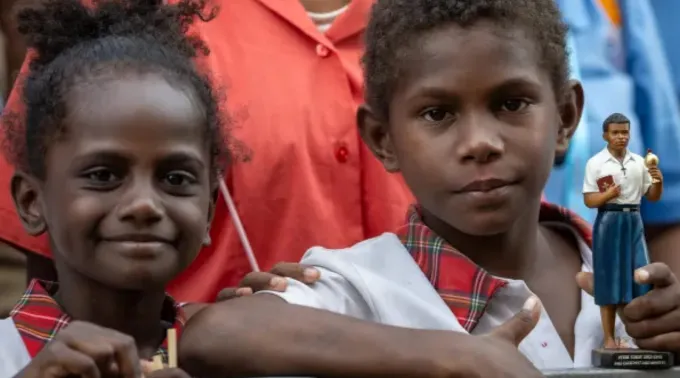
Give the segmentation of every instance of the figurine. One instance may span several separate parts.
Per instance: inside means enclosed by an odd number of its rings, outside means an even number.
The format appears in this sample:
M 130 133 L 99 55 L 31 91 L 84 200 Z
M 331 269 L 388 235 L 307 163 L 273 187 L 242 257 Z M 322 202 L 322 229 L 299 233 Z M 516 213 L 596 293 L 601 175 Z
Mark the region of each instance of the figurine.
M 658 201 L 661 197 L 663 189 L 663 178 L 658 166 L 658 158 L 649 151 L 646 158 L 631 152 L 627 148 L 630 136 L 630 120 L 622 114 L 616 113 L 609 116 L 603 123 L 603 137 L 607 144 L 606 148 L 595 155 L 587 162 L 583 191 L 585 206 L 598 209 L 593 231 L 593 246 L 594 296 L 595 302 L 601 309 L 601 316 L 604 334 L 604 349 L 593 351 L 594 365 L 625 366 L 612 363 L 627 352 L 639 355 L 643 353 L 655 353 L 664 358 L 663 353 L 628 349 L 615 338 L 615 325 L 617 308 L 630 302 L 635 298 L 645 294 L 652 288 L 648 285 L 639 285 L 634 280 L 634 270 L 649 264 L 642 220 L 640 214 L 640 204 L 643 196 L 650 201 Z

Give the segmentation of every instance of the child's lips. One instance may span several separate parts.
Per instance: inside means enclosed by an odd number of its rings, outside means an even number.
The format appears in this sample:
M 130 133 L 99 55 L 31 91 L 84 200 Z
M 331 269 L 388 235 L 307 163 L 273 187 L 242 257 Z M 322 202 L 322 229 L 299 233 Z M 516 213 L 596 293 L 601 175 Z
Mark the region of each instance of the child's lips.
M 473 190 L 458 192 L 457 195 L 462 196 L 467 204 L 468 203 L 473 204 L 473 206 L 493 206 L 508 201 L 513 191 L 516 187 L 516 184 L 509 182 L 499 186 L 495 186 L 485 187 L 484 190 Z
M 166 238 L 153 235 L 145 235 L 135 234 L 133 235 L 124 235 L 107 238 L 103 238 L 101 242 L 113 250 L 118 252 L 127 257 L 138 259 L 153 259 L 172 248 L 172 242 Z

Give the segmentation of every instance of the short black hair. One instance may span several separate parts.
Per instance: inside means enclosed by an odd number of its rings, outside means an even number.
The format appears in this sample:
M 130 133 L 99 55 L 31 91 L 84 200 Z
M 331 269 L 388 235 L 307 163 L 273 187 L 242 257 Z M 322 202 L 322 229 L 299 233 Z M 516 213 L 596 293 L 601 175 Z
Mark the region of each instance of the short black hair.
M 400 74 L 400 62 L 410 53 L 417 53 L 418 39 L 428 32 L 452 24 L 467 28 L 480 20 L 490 20 L 501 26 L 511 28 L 520 28 L 536 41 L 541 55 L 541 64 L 550 75 L 557 99 L 560 103 L 564 100 L 569 76 L 568 52 L 566 39 L 567 27 L 563 22 L 555 0 L 377 0 L 373 7 L 365 35 L 366 49 L 363 59 L 364 69 L 366 102 L 378 116 L 387 120 L 390 100 Z
M 81 0 L 43 0 L 38 7 L 22 9 L 18 14 L 18 30 L 25 38 L 34 55 L 23 83 L 22 95 L 25 106 L 25 115 L 9 114 L 4 116 L 5 151 L 9 159 L 16 167 L 43 180 L 45 173 L 45 156 L 51 142 L 63 129 L 63 120 L 66 115 L 66 96 L 74 86 L 115 74 L 156 72 L 167 80 L 190 88 L 202 106 L 206 119 L 206 142 L 210 149 L 213 173 L 217 174 L 230 158 L 226 113 L 221 112 L 217 94 L 208 78 L 199 72 L 192 59 L 200 55 L 207 55 L 209 51 L 201 39 L 186 32 L 197 17 L 205 22 L 215 16 L 217 8 L 207 9 L 206 0 L 182 0 L 174 5 L 165 5 L 163 0 L 94 0 L 91 7 L 82 4 Z
M 605 119 L 602 126 L 604 134 L 608 131 L 608 126 L 611 124 L 628 124 L 630 127 L 630 120 L 624 115 L 620 113 L 613 113 Z

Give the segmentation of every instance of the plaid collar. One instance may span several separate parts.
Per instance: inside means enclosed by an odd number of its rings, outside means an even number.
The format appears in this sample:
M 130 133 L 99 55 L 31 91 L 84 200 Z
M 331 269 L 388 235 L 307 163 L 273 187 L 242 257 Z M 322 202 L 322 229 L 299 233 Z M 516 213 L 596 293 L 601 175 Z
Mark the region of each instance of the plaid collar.
M 478 266 L 439 236 L 422 222 L 418 206 L 413 206 L 409 211 L 407 218 L 407 224 L 399 229 L 397 233 L 402 242 L 426 276 L 456 317 L 460 324 L 469 332 L 474 329 L 485 310 L 487 305 L 497 290 L 505 285 L 506 281 L 494 277 Z M 584 220 L 567 209 L 542 201 L 539 222 L 561 222 L 573 226 L 590 247 L 592 242 L 592 233 L 591 226 Z
M 58 288 L 58 284 L 51 282 L 33 280 L 20 300 L 10 314 L 22 338 L 30 356 L 35 357 L 47 343 L 51 341 L 59 331 L 66 327 L 73 319 L 67 314 L 63 310 L 52 296 Z M 161 317 L 163 324 L 167 324 L 168 328 L 175 327 L 179 339 L 186 320 L 183 309 L 173 299 L 168 296 L 164 304 Z M 167 340 L 164 340 L 157 353 L 167 364 Z

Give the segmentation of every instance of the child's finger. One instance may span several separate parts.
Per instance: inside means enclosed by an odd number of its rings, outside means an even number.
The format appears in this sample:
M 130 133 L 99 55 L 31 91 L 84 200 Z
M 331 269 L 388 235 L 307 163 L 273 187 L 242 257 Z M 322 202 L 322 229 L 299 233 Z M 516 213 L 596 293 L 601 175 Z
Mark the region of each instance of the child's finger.
M 659 316 L 649 317 L 639 321 L 630 321 L 626 320 L 625 316 L 622 316 L 626 329 L 626 333 L 631 337 L 637 339 L 648 339 L 662 334 L 671 333 L 679 329 L 678 324 L 680 324 L 680 312 L 676 311 L 671 311 Z
M 276 274 L 268 272 L 251 272 L 239 284 L 239 288 L 250 288 L 251 292 L 256 292 L 264 290 L 285 291 L 287 286 L 287 282 L 286 279 Z
M 635 271 L 635 281 L 640 284 L 650 284 L 655 287 L 664 287 L 669 286 L 677 282 L 677 280 L 674 274 L 666 264 L 657 262 L 648 265 Z
M 219 302 L 228 300 L 252 294 L 252 289 L 249 287 L 241 287 L 237 288 L 226 288 L 221 290 L 218 294 L 216 301 Z
M 578 285 L 581 289 L 587 293 L 592 296 L 594 291 L 593 274 L 588 272 L 579 272 L 576 276 L 576 280 Z
M 279 262 L 270 271 L 270 273 L 283 277 L 287 277 L 302 282 L 309 284 L 316 282 L 320 277 L 320 272 L 315 268 L 307 265 L 296 263 Z
M 639 348 L 648 350 L 669 351 L 676 351 L 680 350 L 680 332 L 672 332 L 658 335 L 653 337 L 642 339 L 635 339 L 636 343 Z
M 95 360 L 85 354 L 71 348 L 62 342 L 56 341 L 49 347 L 49 351 L 44 351 L 51 354 L 51 359 L 57 361 L 56 372 L 55 376 L 76 376 L 84 378 L 102 378 L 99 369 Z
M 653 320 L 658 317 L 663 316 L 676 310 L 680 304 L 678 300 L 680 296 L 674 286 L 656 289 L 640 297 L 635 298 L 628 304 L 624 306 L 621 312 L 621 316 L 628 322 L 638 322 L 647 319 Z
M 74 321 L 56 336 L 69 347 L 77 350 L 95 359 L 104 369 L 114 369 L 106 373 L 113 374 L 122 378 L 138 378 L 141 374 L 140 364 L 135 342 L 133 338 L 129 336 L 116 331 L 85 322 Z M 115 361 L 115 365 L 110 363 Z

